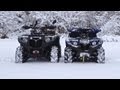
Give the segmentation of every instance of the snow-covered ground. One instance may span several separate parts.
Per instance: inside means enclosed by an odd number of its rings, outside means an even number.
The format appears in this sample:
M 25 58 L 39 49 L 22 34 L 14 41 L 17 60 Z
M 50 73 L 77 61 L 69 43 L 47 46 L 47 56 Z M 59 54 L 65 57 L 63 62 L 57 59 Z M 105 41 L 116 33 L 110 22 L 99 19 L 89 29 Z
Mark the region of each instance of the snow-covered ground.
M 62 62 L 58 63 L 53 63 L 41 61 L 30 61 L 23 64 L 18 64 L 14 63 L 14 59 L 15 51 L 16 48 L 19 44 L 16 39 L 7 39 L 3 40 L 0 40 L 0 78 L 3 79 L 10 79 L 8 78 L 17 79 L 15 78 L 22 79 L 26 78 L 33 79 L 39 79 L 37 78 L 44 79 L 92 79 L 90 78 L 94 79 L 98 78 L 99 79 L 116 78 L 120 78 L 120 42 L 104 42 L 103 47 L 105 48 L 106 56 L 106 62 L 105 64 L 87 63 L 70 63 L 66 64 Z M 65 40 L 62 40 L 61 42 L 62 44 L 60 45 L 65 45 L 63 41 Z M 62 52 L 63 54 L 63 50 L 62 48 Z

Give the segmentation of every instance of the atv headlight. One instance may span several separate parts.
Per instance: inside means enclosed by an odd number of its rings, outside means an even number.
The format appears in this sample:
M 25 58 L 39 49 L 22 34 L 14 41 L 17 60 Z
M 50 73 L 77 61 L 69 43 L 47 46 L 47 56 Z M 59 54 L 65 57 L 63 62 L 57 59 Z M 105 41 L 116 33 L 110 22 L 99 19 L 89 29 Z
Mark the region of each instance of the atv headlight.
M 23 42 L 27 42 L 29 40 L 27 38 L 23 38 Z
M 26 43 L 28 41 L 28 37 L 27 36 L 23 36 L 22 35 L 21 40 Z
M 42 37 L 39 37 L 39 39 L 42 39 Z
M 51 39 L 47 37 L 48 38 L 45 38 L 46 43 L 47 42 L 50 42 Z
M 73 45 L 77 45 L 77 42 L 73 42 Z
M 92 45 L 96 45 L 97 43 L 96 42 L 92 42 Z
M 33 39 L 31 36 L 30 39 Z

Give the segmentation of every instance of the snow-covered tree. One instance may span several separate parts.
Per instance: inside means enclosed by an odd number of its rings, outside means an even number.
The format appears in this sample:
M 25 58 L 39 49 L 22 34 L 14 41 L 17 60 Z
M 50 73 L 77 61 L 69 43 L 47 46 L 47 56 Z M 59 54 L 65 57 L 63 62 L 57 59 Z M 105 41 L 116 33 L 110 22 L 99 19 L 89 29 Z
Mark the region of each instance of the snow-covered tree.
M 0 25 L 1 23 L 0 31 L 2 36 L 4 32 L 8 37 L 13 36 L 10 34 L 19 35 L 21 33 L 25 32 L 25 33 L 29 30 L 21 28 L 24 26 L 29 26 L 35 23 L 36 20 L 39 20 L 40 22 L 39 24 L 41 25 L 46 22 L 49 21 L 51 23 L 55 20 L 57 21 L 56 25 L 61 26 L 60 28 L 64 27 L 63 31 L 61 30 L 62 34 L 63 33 L 67 32 L 67 29 L 70 28 L 74 27 L 89 28 L 87 27 L 101 28 L 102 32 L 101 31 L 101 35 L 105 35 L 110 34 L 119 35 L 120 29 L 120 11 L 0 11 Z

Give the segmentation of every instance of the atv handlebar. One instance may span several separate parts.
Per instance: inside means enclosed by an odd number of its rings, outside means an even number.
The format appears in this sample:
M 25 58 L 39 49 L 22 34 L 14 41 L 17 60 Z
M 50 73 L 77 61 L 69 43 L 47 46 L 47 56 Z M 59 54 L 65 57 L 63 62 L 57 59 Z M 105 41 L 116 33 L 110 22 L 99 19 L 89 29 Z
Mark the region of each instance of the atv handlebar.
M 97 33 L 101 31 L 100 29 L 90 29 L 78 28 L 71 28 L 73 29 L 68 29 L 69 32 L 79 32 L 77 33 L 81 32 L 79 33 L 83 32 L 87 32 L 92 33 L 90 32 L 95 33 Z
M 34 29 L 42 29 L 40 30 L 47 29 L 55 29 L 57 27 L 53 25 L 49 26 L 45 25 L 47 26 L 39 27 L 34 26 L 36 27 L 32 26 L 24 26 L 21 28 L 27 29 L 31 29 L 29 28 Z

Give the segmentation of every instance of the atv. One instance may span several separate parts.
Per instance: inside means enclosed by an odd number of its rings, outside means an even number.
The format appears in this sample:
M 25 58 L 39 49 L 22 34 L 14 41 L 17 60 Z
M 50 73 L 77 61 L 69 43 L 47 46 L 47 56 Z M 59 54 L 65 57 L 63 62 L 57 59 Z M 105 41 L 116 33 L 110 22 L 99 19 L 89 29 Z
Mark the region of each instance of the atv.
M 59 37 L 56 33 L 56 28 L 53 24 L 53 26 L 47 26 L 47 25 L 43 27 L 28 27 L 28 26 L 25 28 L 29 29 L 27 28 L 32 28 L 31 33 L 32 34 L 25 34 L 21 36 L 18 37 L 18 41 L 20 44 L 21 45 L 17 47 L 15 55 L 15 62 L 17 63 L 21 62 L 23 63 L 28 62 L 26 61 L 30 58 L 40 58 L 44 57 L 46 58 L 53 63 L 55 63 L 59 62 L 59 60 L 61 53 L 59 41 L 60 38 Z
M 66 42 L 66 46 L 64 54 L 64 62 L 67 63 L 71 63 L 75 61 L 86 62 L 92 62 L 101 63 L 105 63 L 105 51 L 102 46 L 103 42 L 103 40 L 97 37 L 97 33 L 101 31 L 102 30 L 91 29 L 75 28 L 68 30 L 69 31 L 68 38 L 65 42 Z

